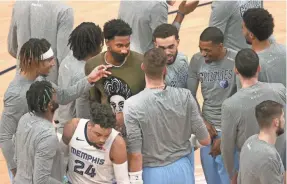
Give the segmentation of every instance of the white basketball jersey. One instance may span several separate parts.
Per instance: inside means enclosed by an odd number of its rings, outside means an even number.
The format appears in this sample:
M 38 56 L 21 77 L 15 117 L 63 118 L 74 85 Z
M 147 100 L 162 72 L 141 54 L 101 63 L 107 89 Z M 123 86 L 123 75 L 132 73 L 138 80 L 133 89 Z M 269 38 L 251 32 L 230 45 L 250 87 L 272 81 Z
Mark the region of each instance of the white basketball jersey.
M 111 184 L 115 181 L 115 177 L 113 168 L 113 164 L 110 159 L 110 149 L 114 140 L 119 133 L 113 129 L 110 135 L 106 141 L 102 149 L 98 149 L 88 143 L 87 138 L 87 125 L 89 120 L 85 119 L 81 119 L 78 124 L 78 125 L 70 142 L 69 147 L 69 160 L 67 176 L 70 183 L 75 184 Z

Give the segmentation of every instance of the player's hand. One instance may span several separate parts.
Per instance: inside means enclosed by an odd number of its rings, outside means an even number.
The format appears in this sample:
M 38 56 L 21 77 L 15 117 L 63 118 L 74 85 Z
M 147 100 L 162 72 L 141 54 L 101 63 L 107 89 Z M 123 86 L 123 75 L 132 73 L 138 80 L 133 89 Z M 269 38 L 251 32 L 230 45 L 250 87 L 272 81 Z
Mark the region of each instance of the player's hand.
M 16 173 L 17 169 L 15 168 L 10 170 L 13 175 L 14 178 L 16 175 Z
M 111 72 L 107 71 L 107 69 L 112 67 L 112 65 L 100 65 L 95 68 L 93 70 L 88 76 L 88 79 L 89 83 L 93 83 L 98 81 L 99 80 L 104 77 L 108 77 L 108 75 L 111 75 Z
M 232 176 L 230 184 L 237 184 L 237 180 L 238 174 L 236 171 L 236 174 L 235 172 L 233 176 Z
M 196 8 L 199 2 L 200 1 L 194 1 L 187 3 L 186 4 L 186 0 L 184 1 L 182 1 L 179 6 L 178 9 L 178 11 L 184 14 L 185 15 L 186 15 L 194 11 Z
M 213 157 L 215 157 L 221 154 L 220 146 L 221 142 L 221 139 L 214 139 L 213 144 L 211 146 L 211 150 L 209 154 Z
M 216 137 L 217 136 L 217 132 L 215 128 L 215 127 L 205 120 L 204 121 L 204 122 L 208 131 L 210 135 L 211 140 L 212 139 Z

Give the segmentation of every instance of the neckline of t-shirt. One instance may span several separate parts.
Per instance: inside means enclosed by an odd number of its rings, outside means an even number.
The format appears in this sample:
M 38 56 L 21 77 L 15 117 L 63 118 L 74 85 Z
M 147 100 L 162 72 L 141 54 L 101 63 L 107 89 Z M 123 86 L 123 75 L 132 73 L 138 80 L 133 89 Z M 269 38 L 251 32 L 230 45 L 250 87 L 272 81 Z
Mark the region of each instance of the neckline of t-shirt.
M 106 53 L 108 52 L 105 52 L 104 55 L 104 62 L 108 65 L 112 65 L 113 67 L 120 68 L 121 67 L 126 63 L 128 55 L 122 64 L 117 66 L 118 65 L 114 65 L 107 62 L 106 57 Z

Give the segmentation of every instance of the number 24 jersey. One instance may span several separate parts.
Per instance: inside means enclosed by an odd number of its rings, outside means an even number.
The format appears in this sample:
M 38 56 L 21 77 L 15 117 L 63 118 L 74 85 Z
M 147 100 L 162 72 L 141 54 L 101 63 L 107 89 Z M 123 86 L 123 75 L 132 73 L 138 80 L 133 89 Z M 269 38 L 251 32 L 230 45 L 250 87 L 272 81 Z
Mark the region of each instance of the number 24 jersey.
M 113 129 L 110 135 L 106 141 L 102 149 L 98 149 L 88 143 L 87 138 L 87 125 L 89 120 L 81 119 L 78 125 L 70 142 L 69 147 L 69 159 L 67 176 L 70 183 L 75 184 L 83 184 L 81 183 L 90 184 L 111 184 L 114 182 L 115 178 L 113 167 L 113 164 L 110 159 L 110 149 L 114 140 L 119 133 Z

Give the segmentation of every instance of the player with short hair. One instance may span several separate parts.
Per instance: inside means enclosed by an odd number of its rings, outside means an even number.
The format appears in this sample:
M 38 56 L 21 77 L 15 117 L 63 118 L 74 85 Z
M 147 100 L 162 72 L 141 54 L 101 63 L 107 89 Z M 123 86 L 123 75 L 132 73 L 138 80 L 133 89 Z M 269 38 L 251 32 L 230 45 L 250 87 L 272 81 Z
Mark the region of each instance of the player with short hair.
M 89 183 L 93 184 L 100 183 L 107 183 L 111 184 L 115 182 L 118 184 L 130 184 L 128 175 L 127 154 L 125 141 L 114 128 L 116 124 L 116 120 L 115 115 L 109 105 L 96 104 L 92 104 L 91 109 L 91 120 L 85 119 L 73 119 L 65 124 L 63 132 L 62 140 L 68 147 L 69 153 L 67 177 L 68 177 L 69 183 Z
M 167 57 L 164 51 L 159 48 L 154 48 L 145 53 L 142 68 L 145 73 L 146 87 L 143 91 L 133 96 L 127 100 L 124 109 L 124 119 L 127 130 L 127 138 L 129 170 L 130 180 L 131 184 L 138 184 L 142 183 L 153 184 L 170 184 L 174 183 L 187 184 L 194 184 L 194 166 L 191 145 L 189 141 L 191 134 L 195 134 L 201 145 L 208 145 L 211 141 L 203 121 L 198 111 L 197 104 L 189 90 L 181 88 L 176 88 L 168 86 L 164 83 L 164 76 L 166 73 L 166 67 Z
M 274 146 L 276 141 L 277 137 L 283 134 L 285 130 L 285 126 L 284 105 L 274 101 L 270 100 L 266 100 L 258 104 L 255 108 L 255 115 L 259 126 L 260 132 L 248 138 L 244 144 L 241 151 L 240 158 L 240 166 L 238 178 L 238 184 L 277 184 L 284 184 L 284 168 L 280 157 Z
M 45 183 L 46 184 L 61 184 L 63 179 L 64 173 L 62 150 L 60 148 L 60 144 L 53 125 L 53 115 L 58 106 L 56 102 L 56 94 L 50 82 L 46 81 L 35 81 L 30 87 L 26 94 L 26 102 L 28 106 L 29 112 L 22 116 L 19 121 L 16 134 L 15 149 L 15 155 L 17 166 L 17 172 L 13 182 L 15 184 Z
M 85 67 L 86 61 L 95 56 L 102 51 L 102 48 L 104 40 L 102 31 L 100 27 L 91 22 L 83 22 L 74 29 L 71 34 L 69 38 L 69 44 L 71 51 L 68 55 L 62 62 L 59 68 L 58 85 L 62 88 L 66 88 L 72 85 L 80 80 L 85 77 Z M 61 134 L 65 123 L 73 118 L 90 118 L 90 111 L 85 111 L 85 104 L 87 103 L 85 100 L 89 93 L 85 93 L 83 97 L 83 95 L 74 101 L 66 105 L 60 105 L 58 109 L 55 114 L 55 120 L 59 120 L 58 130 Z
M 251 49 L 244 49 L 239 51 L 235 59 L 235 72 L 239 77 L 242 87 L 239 91 L 229 98 L 224 101 L 222 107 L 222 119 L 221 117 L 222 132 L 221 151 L 225 167 L 232 181 L 236 181 L 238 171 L 235 167 L 234 159 L 234 155 L 230 150 L 236 149 L 240 152 L 245 141 L 251 136 L 258 133 L 259 129 L 255 114 L 255 106 L 266 100 L 272 100 L 282 104 L 286 104 L 286 89 L 283 84 L 277 83 L 266 83 L 258 81 L 258 76 L 260 72 L 259 58 L 255 51 Z M 283 152 L 285 148 L 284 143 L 286 140 L 285 135 L 282 135 L 277 138 L 276 144 L 276 148 L 279 153 Z
M 117 120 L 117 124 L 116 129 L 121 132 L 122 135 L 125 136 L 125 131 L 122 112 L 124 105 L 125 100 L 143 90 L 145 85 L 144 74 L 140 66 L 143 60 L 142 54 L 130 50 L 130 39 L 132 34 L 132 30 L 130 26 L 124 21 L 120 19 L 113 19 L 106 22 L 103 29 L 105 41 L 107 47 L 107 51 L 101 53 L 87 61 L 85 67 L 85 71 L 88 75 L 93 69 L 99 65 L 112 65 L 112 68 L 108 69 L 113 73 L 109 77 L 99 81 L 95 83 L 94 87 L 90 91 L 90 97 L 89 99 L 90 103 L 110 104 L 113 110 L 116 115 Z M 87 104 L 85 109 L 88 113 L 90 104 Z
M 221 121 L 221 106 L 224 100 L 233 95 L 236 91 L 236 83 L 234 71 L 234 60 L 237 52 L 229 48 L 224 47 L 223 43 L 224 41 L 224 36 L 220 29 L 213 27 L 208 27 L 201 33 L 199 43 L 200 53 L 195 54 L 192 58 L 189 65 L 189 70 L 187 86 L 195 98 L 200 81 L 201 85 L 201 90 L 203 98 L 202 116 L 210 135 L 212 141 L 210 145 L 201 148 L 200 152 L 203 169 L 206 180 L 208 184 L 214 183 L 219 184 L 229 184 L 229 180 L 228 175 L 224 167 L 223 161 L 220 153 Z
M 180 41 L 179 38 L 178 30 L 174 25 L 170 24 L 161 24 L 154 30 L 153 35 L 153 39 L 155 47 L 164 49 L 164 50 L 167 55 L 167 73 L 165 77 L 165 82 L 168 86 L 186 88 L 187 86 L 188 64 L 188 60 L 187 56 L 182 53 L 178 52 L 178 46 Z
M 243 21 L 242 25 L 243 29 L 243 33 L 248 44 L 251 44 L 253 50 L 258 54 L 261 67 L 261 71 L 259 74 L 258 80 L 262 82 L 280 83 L 286 86 L 286 46 L 275 42 L 270 43 L 268 39 L 272 34 L 274 30 L 274 20 L 271 14 L 267 10 L 260 8 L 253 8 L 246 11 L 243 16 Z

